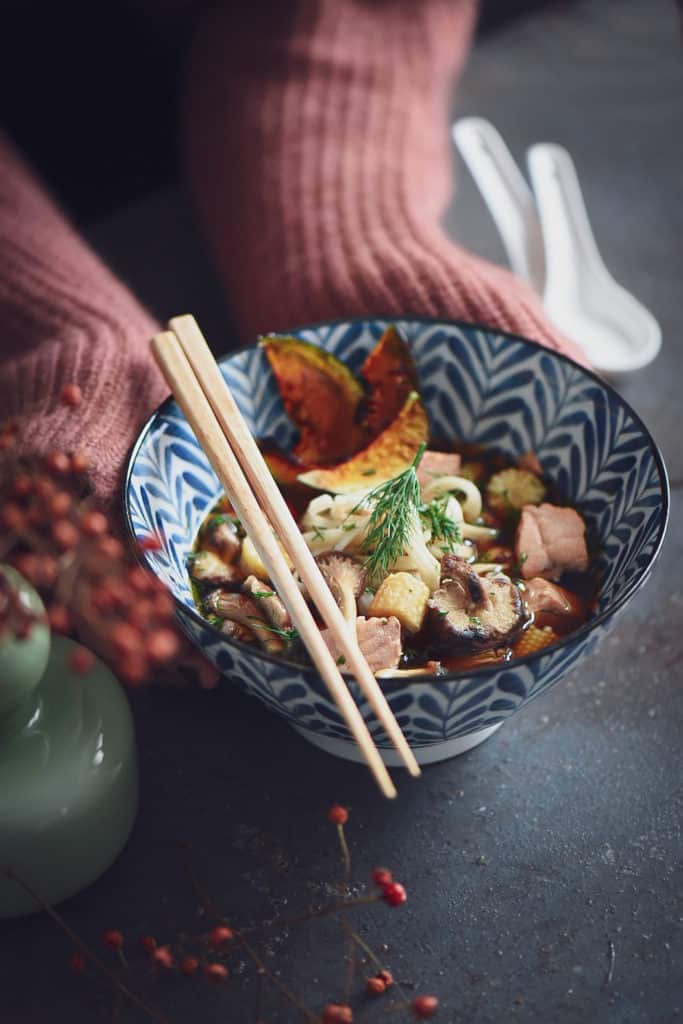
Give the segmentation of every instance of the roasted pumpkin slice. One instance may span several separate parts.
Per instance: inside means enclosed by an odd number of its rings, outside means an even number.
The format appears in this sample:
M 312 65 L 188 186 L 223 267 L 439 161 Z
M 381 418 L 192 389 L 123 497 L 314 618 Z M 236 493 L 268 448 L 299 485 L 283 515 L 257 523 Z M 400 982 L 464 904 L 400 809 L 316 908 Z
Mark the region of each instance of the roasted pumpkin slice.
M 334 356 L 318 346 L 290 336 L 266 335 L 260 342 L 272 369 L 286 412 L 300 433 L 292 454 L 303 464 L 318 464 L 324 462 L 334 462 L 357 451 L 365 443 L 365 431 L 358 422 L 360 405 L 364 392 L 361 384 L 347 366 Z
M 298 479 L 310 487 L 334 493 L 350 493 L 372 487 L 397 475 L 411 464 L 420 445 L 428 439 L 429 430 L 427 417 L 418 393 L 413 391 L 407 397 L 398 415 L 388 427 L 360 452 L 335 466 L 316 468 L 300 475 Z
M 375 437 L 387 427 L 399 413 L 411 391 L 418 387 L 418 376 L 416 367 L 408 346 L 394 326 L 390 325 L 386 329 L 361 368 L 360 374 L 369 386 L 369 392 L 364 420 L 370 437 Z
M 273 477 L 280 487 L 302 487 L 298 479 L 299 475 L 311 468 L 310 465 L 303 464 L 281 449 L 273 442 L 268 440 L 258 443 L 265 461 Z

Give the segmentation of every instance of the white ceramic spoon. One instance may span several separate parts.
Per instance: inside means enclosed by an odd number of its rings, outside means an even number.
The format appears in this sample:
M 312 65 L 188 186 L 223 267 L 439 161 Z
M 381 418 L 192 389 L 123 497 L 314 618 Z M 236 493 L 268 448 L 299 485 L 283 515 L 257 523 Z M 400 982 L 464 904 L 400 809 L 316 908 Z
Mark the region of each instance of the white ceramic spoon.
M 548 315 L 564 333 L 580 344 L 597 370 L 616 375 L 641 368 L 655 358 L 662 342 L 659 325 L 649 311 L 611 277 L 600 257 L 588 220 L 574 166 L 568 153 L 560 147 L 540 143 L 527 154 L 536 196 L 532 192 L 505 143 L 495 127 L 482 118 L 464 118 L 453 125 L 454 140 L 482 194 L 502 238 L 511 268 L 541 295 Z
M 619 374 L 642 368 L 656 356 L 661 344 L 661 329 L 652 314 L 611 276 L 600 255 L 590 225 L 574 165 L 569 153 L 558 145 L 538 144 L 530 148 L 527 155 L 529 170 L 538 208 L 545 251 L 546 278 L 543 299 L 546 312 L 559 329 L 582 345 L 595 369 L 608 374 Z
M 527 282 L 542 296 L 545 283 L 545 259 L 542 233 L 533 194 L 507 146 L 496 128 L 483 118 L 469 117 L 457 121 L 452 128 L 454 140 L 488 207 L 501 237 L 509 263 L 514 273 Z

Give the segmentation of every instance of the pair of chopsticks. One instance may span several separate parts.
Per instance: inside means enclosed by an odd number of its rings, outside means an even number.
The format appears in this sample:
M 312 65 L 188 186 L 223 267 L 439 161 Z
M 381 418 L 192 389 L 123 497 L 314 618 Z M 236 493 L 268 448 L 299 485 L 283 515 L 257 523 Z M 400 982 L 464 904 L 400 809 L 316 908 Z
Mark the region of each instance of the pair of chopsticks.
M 171 319 L 168 331 L 156 335 L 151 342 L 154 355 L 176 399 L 252 541 L 310 655 L 385 797 L 396 797 L 396 789 L 360 713 L 284 557 L 278 538 L 326 625 L 333 631 L 337 645 L 370 705 L 411 775 L 418 776 L 421 770 L 360 648 L 355 633 L 341 613 L 247 426 L 194 317 L 187 315 Z

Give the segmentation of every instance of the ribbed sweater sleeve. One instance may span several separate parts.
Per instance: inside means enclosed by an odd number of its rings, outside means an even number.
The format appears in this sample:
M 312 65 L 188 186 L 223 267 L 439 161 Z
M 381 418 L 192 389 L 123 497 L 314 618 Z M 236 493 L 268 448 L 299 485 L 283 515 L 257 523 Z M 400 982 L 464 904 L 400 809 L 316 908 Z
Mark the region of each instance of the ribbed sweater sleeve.
M 448 117 L 454 84 L 469 48 L 477 9 L 473 0 L 298 0 L 293 4 L 262 3 L 236 17 L 233 5 L 221 3 L 200 18 L 191 49 L 184 114 L 185 153 L 194 200 L 244 338 L 316 319 L 361 314 L 424 314 L 468 319 L 526 335 L 579 358 L 578 351 L 555 331 L 544 316 L 538 299 L 509 273 L 466 252 L 445 236 L 440 222 L 450 197 L 452 178 Z
M 152 318 L 81 239 L 44 192 L 7 139 L 0 137 L 0 420 L 13 419 L 18 424 L 20 452 L 43 453 L 53 449 L 84 452 L 89 458 L 92 485 L 106 503 L 114 498 L 125 458 L 137 429 L 168 390 L 149 355 L 147 342 L 157 328 Z M 66 383 L 78 383 L 84 400 L 76 411 L 60 403 L 61 391 Z

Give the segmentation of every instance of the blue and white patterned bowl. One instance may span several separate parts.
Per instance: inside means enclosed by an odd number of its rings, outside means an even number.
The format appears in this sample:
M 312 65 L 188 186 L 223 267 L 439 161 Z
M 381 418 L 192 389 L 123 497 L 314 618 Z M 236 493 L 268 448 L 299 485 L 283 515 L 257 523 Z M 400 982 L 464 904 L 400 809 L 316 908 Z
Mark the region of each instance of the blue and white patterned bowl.
M 419 371 L 421 392 L 429 414 L 434 436 L 492 446 L 514 458 L 532 449 L 566 501 L 579 507 L 600 544 L 602 581 L 595 618 L 550 648 L 508 664 L 487 666 L 425 682 L 386 684 L 389 702 L 420 763 L 447 759 L 481 742 L 518 709 L 555 683 L 595 646 L 648 577 L 663 540 L 668 514 L 668 484 L 662 458 L 641 420 L 608 384 L 569 360 L 528 341 L 464 323 L 423 319 L 393 321 L 409 342 Z M 202 520 L 222 489 L 177 405 L 169 398 L 146 424 L 131 456 L 125 490 L 126 523 L 136 539 L 158 534 L 163 549 L 144 553 L 147 564 L 173 593 L 181 625 L 211 661 L 226 675 L 286 719 L 310 741 L 339 756 L 358 760 L 357 749 L 315 669 L 272 657 L 228 639 L 197 615 L 184 564 Z M 294 437 L 263 351 L 251 346 L 223 359 L 220 366 L 255 437 L 272 436 L 286 448 Z M 375 319 L 325 323 L 303 328 L 293 333 L 326 348 L 356 370 L 390 321 Z M 396 756 L 353 681 L 350 685 L 387 764 L 397 764 Z

